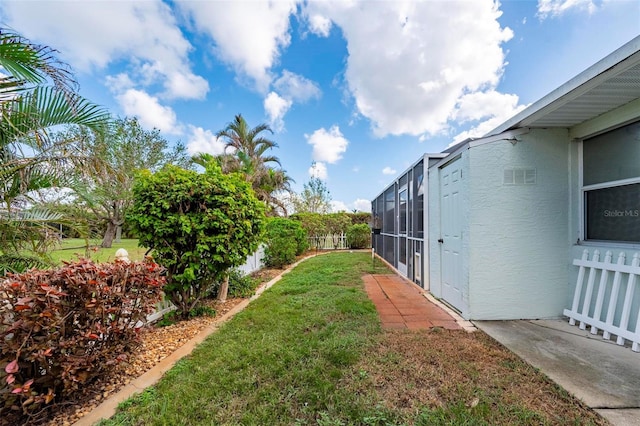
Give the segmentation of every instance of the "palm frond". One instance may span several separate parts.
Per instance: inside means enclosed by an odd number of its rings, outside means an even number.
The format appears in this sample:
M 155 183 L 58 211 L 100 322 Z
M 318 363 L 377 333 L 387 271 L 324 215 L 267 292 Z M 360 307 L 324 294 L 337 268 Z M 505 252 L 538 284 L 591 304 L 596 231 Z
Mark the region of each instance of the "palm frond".
M 57 89 L 65 93 L 72 93 L 77 90 L 77 83 L 73 77 L 68 65 L 57 59 L 55 55 L 56 50 L 50 47 L 34 44 L 18 34 L 2 29 L 0 33 L 0 65 L 10 74 L 8 78 L 18 87 L 26 85 L 43 85 L 49 79 Z
M 10 219 L 15 222 L 27 222 L 40 225 L 49 222 L 57 223 L 59 221 L 63 219 L 63 215 L 43 207 L 34 207 L 29 209 L 20 211 L 11 215 Z M 6 214 L 0 213 L 0 217 Z
M 107 111 L 101 107 L 88 101 L 79 95 L 68 96 L 52 87 L 40 87 L 10 101 L 4 102 L 1 107 L 2 119 L 0 123 L 0 144 L 4 145 L 21 139 L 38 143 L 46 139 L 46 129 L 56 126 L 73 124 L 83 126 L 101 132 L 108 121 L 109 115 Z M 35 135 L 35 137 L 27 138 L 28 135 Z
M 44 258 L 26 254 L 8 253 L 0 253 L 0 277 L 5 276 L 9 273 L 20 273 L 32 268 L 44 269 L 52 266 L 52 262 Z

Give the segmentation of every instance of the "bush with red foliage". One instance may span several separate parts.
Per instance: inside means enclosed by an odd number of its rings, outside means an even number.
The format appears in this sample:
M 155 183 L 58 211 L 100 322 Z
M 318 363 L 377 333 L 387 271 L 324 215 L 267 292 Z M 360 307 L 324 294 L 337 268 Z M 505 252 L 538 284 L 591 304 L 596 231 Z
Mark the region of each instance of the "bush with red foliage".
M 71 395 L 99 376 L 107 374 L 119 362 L 124 361 L 139 340 L 139 332 L 148 315 L 160 299 L 165 281 L 162 267 L 151 261 L 127 263 L 121 262 L 97 264 L 85 259 L 51 270 L 36 270 L 10 275 L 0 282 L 0 418 L 16 417 L 36 421 L 45 412 L 43 408 Z

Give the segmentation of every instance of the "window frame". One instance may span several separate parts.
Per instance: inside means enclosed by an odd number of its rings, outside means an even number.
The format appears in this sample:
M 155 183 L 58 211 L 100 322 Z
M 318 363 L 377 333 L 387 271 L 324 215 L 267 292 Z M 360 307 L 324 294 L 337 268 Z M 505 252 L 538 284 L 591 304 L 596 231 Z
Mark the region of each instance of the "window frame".
M 594 245 L 606 247 L 622 247 L 634 249 L 640 248 L 640 241 L 635 242 L 612 240 L 603 240 L 587 239 L 587 193 L 594 190 L 605 189 L 634 184 L 640 184 L 640 176 L 636 177 L 597 183 L 595 184 L 584 185 L 584 140 L 590 138 L 584 138 L 579 141 L 578 151 L 579 165 L 578 175 L 580 204 L 579 215 L 580 228 L 579 229 L 579 242 L 588 245 Z M 633 122 L 599 133 L 602 135 L 635 123 Z

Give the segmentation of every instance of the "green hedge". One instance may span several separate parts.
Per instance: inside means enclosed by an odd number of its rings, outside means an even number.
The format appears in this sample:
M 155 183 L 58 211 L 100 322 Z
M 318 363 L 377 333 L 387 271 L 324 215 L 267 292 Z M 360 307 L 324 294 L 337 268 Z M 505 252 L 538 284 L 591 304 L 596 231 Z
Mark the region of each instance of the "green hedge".
M 282 267 L 294 262 L 297 255 L 303 254 L 308 248 L 308 243 L 307 234 L 299 222 L 285 218 L 275 217 L 268 220 L 266 228 L 266 244 L 264 262 L 268 267 Z
M 354 249 L 361 249 L 370 247 L 371 243 L 371 231 L 370 227 L 366 224 L 358 224 L 348 227 L 346 234 L 348 247 Z

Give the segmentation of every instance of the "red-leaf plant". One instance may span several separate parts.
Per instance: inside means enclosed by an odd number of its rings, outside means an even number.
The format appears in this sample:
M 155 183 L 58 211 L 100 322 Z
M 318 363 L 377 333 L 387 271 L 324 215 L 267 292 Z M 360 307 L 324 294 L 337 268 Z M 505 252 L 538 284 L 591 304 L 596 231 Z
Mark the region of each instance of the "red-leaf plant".
M 99 376 L 107 374 L 119 362 L 124 360 L 139 340 L 139 330 L 160 299 L 165 281 L 162 267 L 151 261 L 127 263 L 123 262 L 96 264 L 89 260 L 82 259 L 53 270 L 35 270 L 9 276 L 0 281 L 0 418 L 9 415 L 32 416 L 46 405 L 68 396 Z

